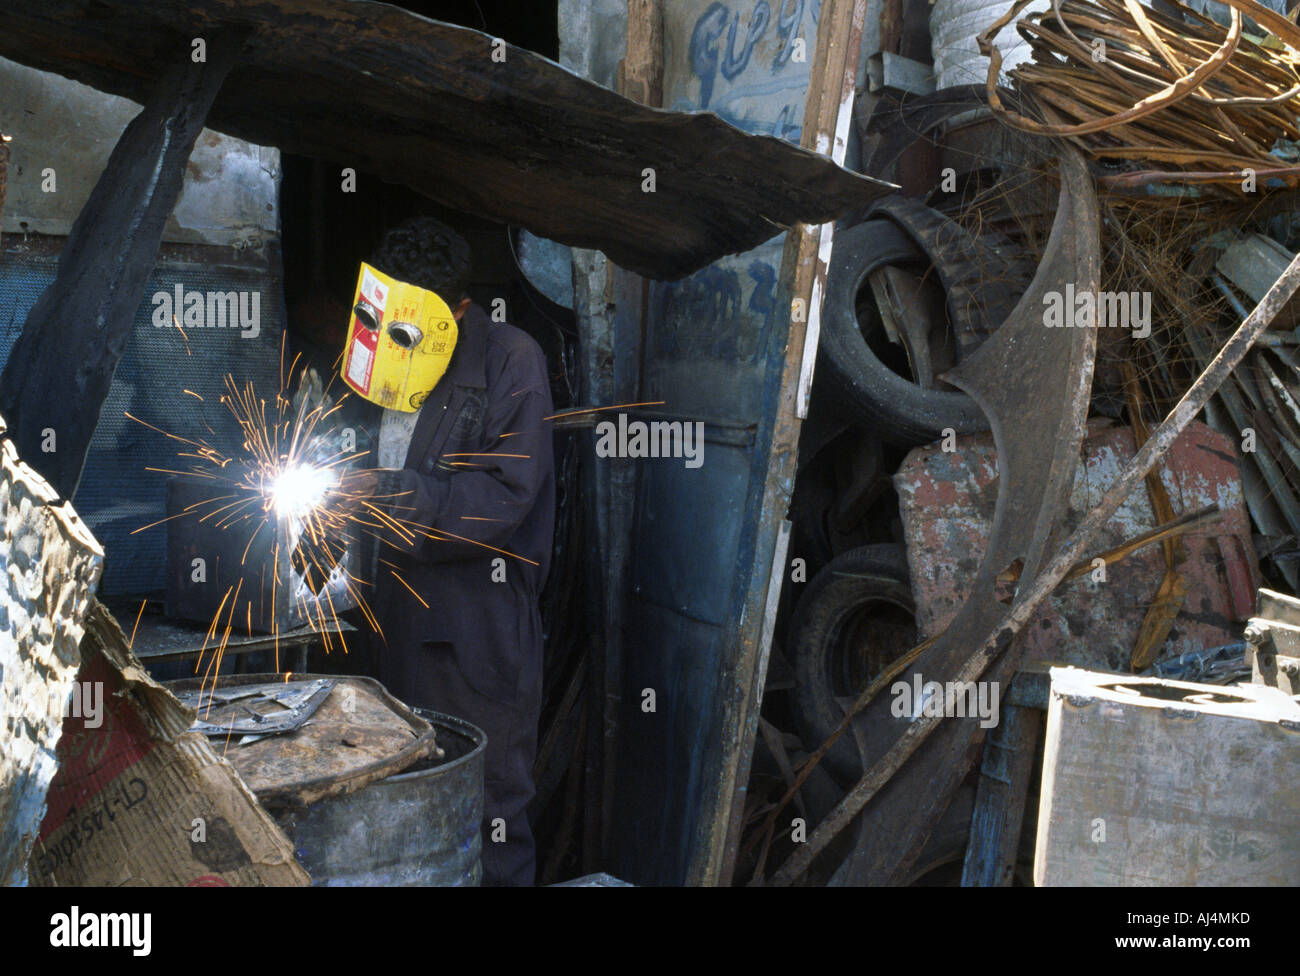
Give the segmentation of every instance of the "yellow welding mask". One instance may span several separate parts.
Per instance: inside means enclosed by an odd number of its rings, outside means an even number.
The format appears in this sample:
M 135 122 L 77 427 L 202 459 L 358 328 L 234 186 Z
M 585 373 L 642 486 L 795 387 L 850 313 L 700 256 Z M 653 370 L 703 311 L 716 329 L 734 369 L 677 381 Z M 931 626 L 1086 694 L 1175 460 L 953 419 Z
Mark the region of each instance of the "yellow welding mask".
M 367 264 L 361 265 L 341 369 L 342 379 L 358 395 L 385 408 L 406 412 L 416 412 L 448 367 L 458 336 L 457 322 L 447 302 L 435 292 L 391 278 Z

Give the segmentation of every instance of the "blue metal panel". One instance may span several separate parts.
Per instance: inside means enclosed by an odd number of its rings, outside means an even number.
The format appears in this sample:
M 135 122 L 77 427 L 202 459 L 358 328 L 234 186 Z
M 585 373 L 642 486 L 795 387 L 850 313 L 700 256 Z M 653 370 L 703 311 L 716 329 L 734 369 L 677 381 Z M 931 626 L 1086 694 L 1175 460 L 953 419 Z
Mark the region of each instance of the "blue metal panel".
M 715 420 L 700 467 L 688 470 L 680 459 L 641 461 L 631 548 L 630 590 L 624 617 L 623 675 L 614 801 L 615 871 L 641 885 L 713 881 L 706 863 L 724 831 L 726 764 L 734 761 L 735 743 L 725 743 L 727 721 L 751 691 L 735 675 L 744 656 L 758 654 L 756 635 L 763 608 L 752 603 L 764 589 L 778 526 L 760 524 L 763 491 L 789 328 L 789 299 L 779 283 L 784 237 L 745 254 L 728 257 L 684 280 L 652 285 L 640 398 L 664 401 L 671 414 Z M 820 5 L 809 0 L 693 0 L 669 5 L 665 15 L 665 106 L 680 110 L 711 110 L 747 130 L 799 140 Z M 654 690 L 655 711 L 644 711 L 646 689 Z
M 160 594 L 164 584 L 166 529 L 164 525 L 133 535 L 132 531 L 165 518 L 165 475 L 146 468 L 177 468 L 179 444 L 124 417 L 125 412 L 183 437 L 204 436 L 211 444 L 232 453 L 239 445 L 239 433 L 218 401 L 227 372 L 241 382 L 252 381 L 258 393 L 271 399 L 279 386 L 279 355 L 283 325 L 280 277 L 265 267 L 236 267 L 161 261 L 150 278 L 127 347 L 119 363 L 86 460 L 73 505 L 106 550 L 105 572 L 99 590 L 100 596 Z M 158 328 L 152 323 L 155 292 L 173 293 L 178 282 L 188 291 L 258 291 L 261 322 L 256 337 L 231 328 L 188 329 L 185 338 L 176 328 Z M 0 369 L 7 360 L 33 303 L 56 276 L 57 258 L 6 253 L 0 265 Z M 181 392 L 187 389 L 202 396 L 204 403 Z

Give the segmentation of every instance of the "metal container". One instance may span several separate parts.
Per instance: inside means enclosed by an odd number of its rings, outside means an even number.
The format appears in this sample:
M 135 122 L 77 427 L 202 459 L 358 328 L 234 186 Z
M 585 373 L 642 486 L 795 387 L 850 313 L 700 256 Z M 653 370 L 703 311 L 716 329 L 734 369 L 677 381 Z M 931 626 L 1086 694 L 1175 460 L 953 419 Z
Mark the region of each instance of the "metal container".
M 413 709 L 433 726 L 444 758 L 427 758 L 402 772 L 374 782 L 356 792 L 321 800 L 302 809 L 271 811 L 293 843 L 298 860 L 311 876 L 313 886 L 478 886 L 481 878 L 481 827 L 486 734 L 469 722 L 430 710 Z

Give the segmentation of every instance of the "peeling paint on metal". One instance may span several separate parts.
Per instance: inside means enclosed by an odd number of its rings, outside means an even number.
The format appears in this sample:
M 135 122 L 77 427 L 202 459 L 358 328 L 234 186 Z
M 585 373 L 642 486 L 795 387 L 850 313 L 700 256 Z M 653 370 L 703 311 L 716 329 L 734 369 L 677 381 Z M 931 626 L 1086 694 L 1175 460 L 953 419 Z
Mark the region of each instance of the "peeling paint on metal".
M 984 434 L 959 439 L 957 452 L 945 453 L 936 444 L 912 451 L 896 478 L 921 637 L 936 634 L 946 627 L 968 596 L 972 578 L 987 545 L 997 478 L 996 456 L 990 435 Z M 1243 608 L 1233 596 L 1229 560 L 1241 561 L 1252 580 L 1256 573 L 1249 521 L 1231 440 L 1195 423 L 1178 439 L 1159 471 L 1178 515 L 1217 503 L 1222 514 L 1219 523 L 1185 536 L 1189 559 L 1179 568 L 1189 579 L 1189 596 L 1161 654 L 1184 653 L 1226 643 L 1237 636 Z M 1094 582 L 1089 575 L 1063 584 L 1026 633 L 1026 656 L 1124 672 L 1141 622 L 1163 574 L 1162 548 L 1152 545 L 1107 568 L 1106 582 Z M 1064 529 L 1072 528 L 1093 507 L 1135 451 L 1130 429 L 1092 424 L 1073 484 Z M 1154 527 L 1154 516 L 1146 492 L 1138 491 L 1123 502 L 1097 544 L 1098 551 L 1108 549 Z M 1000 595 L 1008 596 L 1013 588 L 1003 586 Z

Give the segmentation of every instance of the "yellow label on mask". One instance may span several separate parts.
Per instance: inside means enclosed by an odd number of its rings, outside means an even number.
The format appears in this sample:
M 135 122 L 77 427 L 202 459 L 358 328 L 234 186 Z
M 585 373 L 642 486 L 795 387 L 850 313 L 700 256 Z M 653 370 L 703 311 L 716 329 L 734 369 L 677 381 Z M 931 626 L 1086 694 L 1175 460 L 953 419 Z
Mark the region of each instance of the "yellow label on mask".
M 458 325 L 448 304 L 436 293 L 392 278 L 363 262 L 360 269 L 341 372 L 344 382 L 360 396 L 385 408 L 408 412 L 416 411 L 447 369 L 457 340 Z

